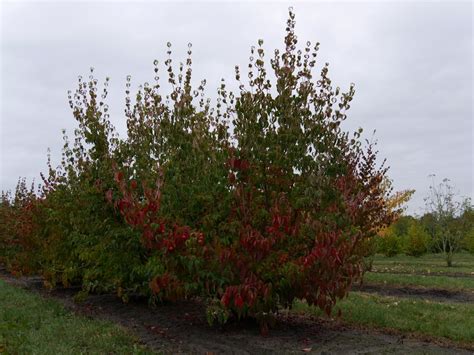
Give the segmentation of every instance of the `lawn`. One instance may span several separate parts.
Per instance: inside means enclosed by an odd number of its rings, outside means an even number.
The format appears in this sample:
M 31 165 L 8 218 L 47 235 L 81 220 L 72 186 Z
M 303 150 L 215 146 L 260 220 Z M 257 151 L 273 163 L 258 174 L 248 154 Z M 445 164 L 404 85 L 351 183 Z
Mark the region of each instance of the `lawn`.
M 417 286 L 449 290 L 453 290 L 474 291 L 474 277 L 452 277 L 436 275 L 397 274 L 385 273 L 379 273 L 367 272 L 364 277 L 364 282 L 367 284 L 386 284 L 394 286 Z
M 450 274 L 454 273 L 459 274 L 464 274 L 468 276 L 474 276 L 474 255 L 467 253 L 457 253 L 453 259 L 453 266 L 451 267 L 446 266 L 446 263 L 442 254 L 427 254 L 420 257 L 414 257 L 402 255 L 398 255 L 394 257 L 387 257 L 380 255 L 376 255 L 374 259 L 372 271 L 377 272 L 420 273 L 424 273 L 428 274 L 433 273 L 437 273 L 441 274 L 446 273 Z
M 413 333 L 468 344 L 469 347 L 474 347 L 474 303 L 466 301 L 462 302 L 452 302 L 448 295 L 445 300 L 436 301 L 411 294 L 409 289 L 405 289 L 403 295 L 399 297 L 387 296 L 375 293 L 351 292 L 349 297 L 337 303 L 333 315 L 341 309 L 343 322 L 383 329 L 394 329 L 402 332 Z M 454 266 L 450 268 L 446 266 L 442 255 L 431 254 L 420 257 L 400 256 L 392 257 L 376 256 L 373 265 L 373 272 L 366 272 L 363 282 L 368 285 L 388 285 L 393 289 L 407 286 L 417 288 L 457 291 L 471 294 L 474 290 L 474 254 L 461 253 L 454 256 Z M 295 310 L 299 312 L 307 312 L 323 317 L 323 313 L 315 307 L 309 307 L 305 302 L 296 302 Z
M 86 317 L 76 315 L 66 310 L 55 301 L 46 299 L 27 291 L 11 286 L 0 279 L 0 353 L 15 354 L 109 354 L 115 353 L 126 354 L 144 354 L 149 353 L 144 347 L 138 344 L 137 340 L 123 329 L 109 322 L 90 319 Z
M 352 292 L 348 298 L 338 303 L 333 314 L 337 314 L 338 310 L 342 310 L 342 319 L 348 323 L 364 325 L 379 328 L 386 328 L 395 329 L 406 332 L 415 332 L 419 334 L 443 338 L 459 342 L 474 344 L 474 304 L 468 304 L 443 303 L 424 300 L 381 296 L 359 292 Z M 308 312 L 323 317 L 323 312 L 314 307 L 310 307 L 303 302 L 297 302 L 294 307 L 295 312 Z

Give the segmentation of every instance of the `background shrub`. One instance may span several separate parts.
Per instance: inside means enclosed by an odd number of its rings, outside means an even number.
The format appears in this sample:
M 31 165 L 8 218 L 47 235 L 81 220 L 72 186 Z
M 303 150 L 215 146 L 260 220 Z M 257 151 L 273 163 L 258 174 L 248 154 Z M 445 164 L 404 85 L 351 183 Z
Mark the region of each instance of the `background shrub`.
M 397 235 L 395 225 L 391 225 L 391 226 L 387 228 L 383 236 L 380 236 L 377 241 L 377 251 L 382 254 L 388 257 L 392 257 L 397 255 L 397 254 L 401 253 L 402 249 L 402 241 L 400 235 Z
M 472 228 L 465 236 L 465 247 L 470 253 L 474 254 L 474 228 Z
M 41 199 L 36 196 L 33 183 L 29 189 L 24 179 L 20 179 L 16 187 L 13 197 L 6 193 L 2 193 L 0 204 L 0 238 L 0 262 L 4 263 L 8 269 L 15 274 L 29 274 L 39 269 L 41 260 L 37 250 L 41 250 L 41 241 L 38 237 L 37 233 L 38 221 L 38 216 L 40 209 Z
M 417 222 L 413 220 L 410 225 L 406 234 L 403 239 L 403 249 L 406 255 L 415 256 L 420 256 L 427 252 L 429 245 L 430 240 L 429 235 L 421 225 Z

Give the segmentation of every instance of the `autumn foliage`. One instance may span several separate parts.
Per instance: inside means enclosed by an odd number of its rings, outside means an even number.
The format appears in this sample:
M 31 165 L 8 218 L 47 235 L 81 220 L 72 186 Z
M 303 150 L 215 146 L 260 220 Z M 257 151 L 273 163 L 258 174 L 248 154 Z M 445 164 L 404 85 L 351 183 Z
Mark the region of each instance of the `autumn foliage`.
M 337 300 L 346 296 L 352 284 L 361 277 L 365 243 L 391 222 L 394 216 L 384 184 L 387 167 L 377 166 L 375 146 L 360 140 L 361 130 L 351 134 L 341 129 L 355 91 L 352 84 L 345 93 L 331 83 L 328 64 L 323 65 L 318 78 L 314 74 L 319 44 L 308 43 L 301 49 L 297 48 L 294 15 L 290 10 L 283 51 L 276 50 L 270 60 L 266 59 L 262 39 L 251 50 L 246 83 L 238 66 L 234 72 L 240 91 L 233 94 L 222 80 L 215 107 L 204 95 L 205 80 L 196 89 L 191 86 L 191 45 L 186 62 L 174 67 L 170 48 L 164 69 L 173 91 L 168 95 L 161 94 L 159 62 L 155 61 L 155 82 L 142 85 L 133 99 L 130 94 L 131 79 L 127 78 L 126 100 L 127 138 L 119 138 L 111 125 L 106 100 L 108 79 L 101 94 L 94 75 L 85 83 L 80 77 L 78 89 L 68 97 L 78 126 L 72 146 L 66 136 L 62 164 L 44 177 L 44 188 L 35 198 L 42 201 L 38 208 L 42 216 L 38 224 L 28 224 L 40 246 L 35 252 L 40 258 L 35 272 L 43 274 L 52 287 L 58 282 L 81 285 L 85 291 L 117 292 L 125 301 L 132 292 L 147 295 L 154 301 L 198 297 L 208 304 L 208 320 L 222 322 L 231 317 L 256 317 L 265 333 L 274 315 L 282 307 L 290 307 L 295 299 L 303 299 L 330 313 Z M 1 211 L 10 211 L 9 201 L 5 198 Z M 1 243 L 11 241 L 2 230 Z M 8 259 L 19 261 L 17 254 L 9 254 Z M 25 245 L 20 252 L 29 252 Z

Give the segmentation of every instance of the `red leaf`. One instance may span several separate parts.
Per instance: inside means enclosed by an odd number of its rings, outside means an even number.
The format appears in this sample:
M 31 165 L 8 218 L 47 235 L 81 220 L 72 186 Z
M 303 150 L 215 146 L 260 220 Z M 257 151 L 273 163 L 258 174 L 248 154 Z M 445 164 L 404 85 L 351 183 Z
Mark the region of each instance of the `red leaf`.
M 121 172 L 116 172 L 115 175 L 115 181 L 118 183 L 122 181 L 123 179 L 123 173 Z
M 239 292 L 235 297 L 234 299 L 234 303 L 235 305 L 238 309 L 242 309 L 244 305 L 244 302 Z

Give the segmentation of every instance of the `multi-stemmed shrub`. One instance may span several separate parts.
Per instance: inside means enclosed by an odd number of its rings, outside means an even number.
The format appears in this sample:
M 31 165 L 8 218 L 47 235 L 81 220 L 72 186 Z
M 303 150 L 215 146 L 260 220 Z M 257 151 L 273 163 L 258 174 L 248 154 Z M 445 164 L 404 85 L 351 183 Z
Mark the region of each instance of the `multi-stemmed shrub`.
M 329 313 L 336 302 L 347 294 L 353 282 L 361 277 L 363 259 L 367 252 L 367 245 L 380 229 L 392 221 L 394 214 L 387 203 L 388 193 L 384 185 L 387 167 L 377 167 L 374 146 L 361 141 L 360 130 L 351 135 L 341 128 L 354 94 L 353 84 L 345 93 L 331 83 L 328 64 L 323 66 L 317 79 L 314 72 L 319 44 L 297 48 L 294 15 L 290 10 L 283 51 L 276 50 L 269 62 L 266 58 L 262 39 L 251 51 L 246 84 L 240 69 L 236 66 L 237 94 L 228 90 L 224 81 L 219 88 L 216 107 L 204 95 L 204 80 L 196 90 L 191 87 L 191 45 L 185 63 L 174 68 L 170 52 L 165 64 L 168 82 L 173 88 L 169 95 L 161 94 L 159 65 L 156 60 L 154 84 L 144 83 L 132 101 L 128 77 L 126 95 L 127 138 L 119 139 L 111 126 L 105 101 L 108 80 L 101 96 L 94 76 L 85 82 L 80 79 L 78 90 L 70 95 L 70 104 L 79 126 L 72 146 L 66 141 L 62 164 L 57 170 L 51 168 L 43 189 L 41 211 L 43 216 L 36 232 L 41 241 L 41 270 L 49 283 L 80 284 L 87 291 L 115 291 L 125 299 L 131 291 L 149 295 L 152 300 L 172 300 L 197 296 L 208 304 L 208 321 L 225 322 L 231 315 L 258 318 L 264 333 L 279 307 L 290 307 L 294 299 L 303 299 Z
M 374 236 L 379 228 L 390 222 L 393 216 L 386 204 L 387 194 L 383 184 L 386 169 L 375 167 L 376 153 L 370 145 L 363 149 L 357 132 L 352 136 L 340 129 L 354 93 L 353 87 L 346 93 L 332 87 L 327 64 L 322 68 L 319 80 L 312 79 L 318 47 L 307 43 L 303 50 L 297 50 L 294 29 L 294 15 L 290 13 L 284 50 L 275 52 L 268 69 L 262 40 L 251 51 L 247 86 L 242 83 L 240 69 L 236 67 L 236 78 L 240 84 L 239 95 L 227 91 L 224 82 L 219 90 L 219 109 L 212 113 L 205 104 L 195 107 L 190 96 L 190 68 L 186 68 L 183 81 L 176 84 L 172 66 L 168 67 L 169 81 L 176 86 L 171 96 L 173 107 L 165 106 L 155 87 L 147 86 L 139 93 L 129 121 L 129 130 L 141 132 L 133 136 L 147 148 L 143 158 L 136 156 L 127 174 L 117 169 L 117 180 L 121 193 L 114 203 L 128 224 L 142 232 L 142 241 L 154 256 L 157 274 L 149 283 L 153 293 L 160 298 L 173 298 L 194 294 L 210 298 L 214 315 L 218 318 L 225 314 L 249 315 L 260 319 L 264 327 L 269 316 L 281 306 L 290 306 L 295 298 L 304 299 L 329 313 L 338 298 L 344 297 L 355 279 L 361 276 L 365 242 Z M 134 179 L 141 174 L 155 177 L 140 181 Z M 142 169 L 138 166 L 141 160 L 146 161 Z

